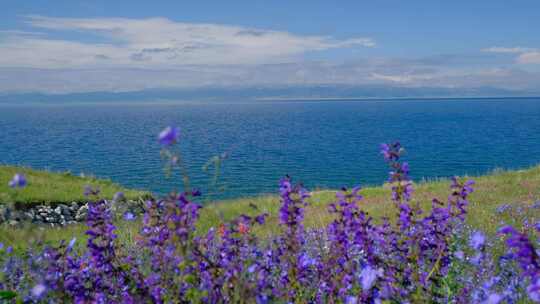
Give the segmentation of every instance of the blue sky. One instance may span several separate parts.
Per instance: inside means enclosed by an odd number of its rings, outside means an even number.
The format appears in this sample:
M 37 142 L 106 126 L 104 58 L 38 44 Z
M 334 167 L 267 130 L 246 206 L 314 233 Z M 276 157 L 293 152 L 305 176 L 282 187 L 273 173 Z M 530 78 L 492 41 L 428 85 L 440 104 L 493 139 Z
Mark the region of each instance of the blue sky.
M 51 92 L 124 91 L 154 88 L 242 85 L 284 85 L 330 83 L 334 84 L 447 87 L 475 87 L 486 86 L 517 90 L 540 90 L 540 1 L 402 1 L 72 1 L 17 1 L 3 0 L 0 18 L 0 92 L 36 91 Z

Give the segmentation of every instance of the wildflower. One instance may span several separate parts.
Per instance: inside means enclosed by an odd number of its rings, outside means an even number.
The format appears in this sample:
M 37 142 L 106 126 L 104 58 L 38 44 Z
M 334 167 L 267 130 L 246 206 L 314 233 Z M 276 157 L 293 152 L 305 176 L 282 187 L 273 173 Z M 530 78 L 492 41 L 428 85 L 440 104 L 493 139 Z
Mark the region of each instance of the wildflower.
M 358 298 L 354 296 L 347 296 L 345 303 L 348 304 L 357 304 L 358 302 Z
M 526 291 L 530 299 L 535 302 L 540 302 L 540 277 L 539 277 L 535 280 L 528 286 Z
M 67 248 L 70 250 L 73 248 L 76 242 L 76 238 L 74 237 L 69 243 Z
M 497 213 L 500 214 L 504 213 L 509 210 L 511 209 L 511 205 L 509 204 L 503 204 L 499 206 L 498 206 L 496 210 Z
M 33 297 L 37 299 L 41 298 L 44 294 L 46 290 L 47 289 L 45 285 L 40 283 L 34 286 L 31 291 Z
M 454 254 L 454 255 L 457 259 L 462 260 L 464 259 L 464 252 L 460 250 L 458 252 L 457 250 Z
M 13 177 L 11 181 L 8 183 L 9 187 L 14 188 L 21 188 L 25 187 L 27 183 L 26 179 L 24 175 L 20 173 L 16 173 Z
M 470 240 L 470 245 L 474 250 L 478 250 L 477 251 L 482 249 L 485 243 L 485 238 L 484 234 L 479 231 L 477 231 L 473 233 Z
M 99 195 L 100 191 L 98 187 L 94 188 L 93 187 L 89 185 L 85 185 L 84 188 L 84 193 L 83 191 L 84 196 L 95 196 Z
M 129 212 L 125 212 L 123 217 L 124 219 L 124 220 L 128 221 L 132 221 L 136 219 L 136 217 L 133 213 Z
M 218 231 L 219 236 L 222 237 L 225 235 L 226 229 L 225 225 L 222 222 L 219 226 Z
M 500 233 L 510 235 L 506 241 L 507 246 L 514 251 L 514 256 L 522 270 L 521 276 L 526 279 L 530 279 L 530 285 L 526 288 L 530 299 L 534 301 L 540 301 L 540 258 L 537 253 L 533 244 L 526 234 L 519 232 L 509 225 L 499 230 Z
M 170 126 L 168 127 L 167 127 L 159 133 L 158 140 L 159 138 L 159 143 L 164 146 L 168 146 L 172 145 L 178 141 L 180 133 L 179 128 L 171 126 Z
M 399 159 L 400 155 L 403 151 L 403 150 L 400 143 L 399 142 L 395 142 L 391 144 L 381 144 L 380 149 L 381 147 L 381 154 L 383 154 L 384 159 L 388 161 L 396 161 Z
M 499 304 L 502 299 L 501 295 L 500 295 L 497 293 L 493 293 L 491 294 L 490 294 L 485 302 L 487 304 Z
M 238 230 L 240 234 L 247 234 L 249 232 L 249 228 L 245 223 L 241 222 L 238 225 Z
M 125 200 L 125 197 L 123 192 L 116 192 L 113 197 L 113 202 L 119 202 Z
M 371 289 L 379 275 L 379 271 L 375 269 L 368 265 L 361 270 L 360 277 L 361 282 L 362 290 L 367 291 Z

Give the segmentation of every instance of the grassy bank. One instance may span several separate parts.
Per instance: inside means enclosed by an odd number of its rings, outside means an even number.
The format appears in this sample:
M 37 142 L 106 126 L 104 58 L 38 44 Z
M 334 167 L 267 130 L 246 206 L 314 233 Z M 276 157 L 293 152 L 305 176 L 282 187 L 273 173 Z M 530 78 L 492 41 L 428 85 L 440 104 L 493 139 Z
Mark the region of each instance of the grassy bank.
M 146 192 L 127 189 L 109 180 L 86 177 L 76 176 L 68 172 L 63 172 L 55 173 L 27 168 L 10 166 L 0 166 L 0 203 L 15 203 L 21 205 L 29 205 L 47 203 L 70 203 L 74 201 L 81 202 L 86 200 L 83 193 L 86 185 L 99 188 L 103 196 L 107 198 L 112 198 L 115 193 L 120 191 L 124 192 L 126 197 L 132 199 L 136 199 L 144 195 Z M 21 189 L 14 190 L 9 187 L 8 183 L 15 173 L 21 173 L 25 175 L 29 186 Z
M 525 170 L 509 171 L 495 171 L 488 175 L 477 177 L 464 177 L 476 180 L 475 191 L 470 197 L 469 213 L 467 217 L 467 224 L 474 228 L 483 230 L 489 234 L 494 234 L 499 226 L 505 223 L 520 227 L 525 219 L 532 223 L 540 220 L 540 208 L 532 208 L 533 203 L 540 200 L 540 165 Z M 264 211 L 270 214 L 268 223 L 257 231 L 261 235 L 273 234 L 279 230 L 277 214 L 280 205 L 278 196 L 260 196 L 260 197 L 237 199 L 214 203 L 202 209 L 197 229 L 202 232 L 211 227 L 215 227 L 223 221 L 231 220 L 241 214 L 256 214 Z M 77 236 L 79 240 L 84 239 L 85 225 L 75 225 L 63 228 L 41 228 L 30 226 L 20 229 L 0 228 L 0 242 L 12 244 L 16 246 L 25 246 L 19 240 L 42 240 L 56 242 L 62 239 L 70 239 Z M 361 192 L 365 198 L 362 207 L 377 220 L 384 216 L 393 218 L 396 212 L 390 200 L 390 190 L 387 186 L 364 188 Z M 327 205 L 335 199 L 335 191 L 315 191 L 310 199 L 310 206 L 306 209 L 305 222 L 306 227 L 321 227 L 333 219 L 327 212 Z M 416 184 L 413 202 L 428 210 L 431 206 L 432 197 L 445 201 L 449 193 L 449 179 Z M 121 241 L 131 242 L 138 231 L 139 222 L 119 222 L 117 231 Z M 80 197 L 81 188 L 86 180 L 82 179 L 77 183 L 73 183 L 75 177 L 71 176 L 66 177 L 58 176 L 56 181 L 47 181 L 48 185 L 56 184 L 53 189 L 64 188 L 63 180 L 72 181 L 68 186 L 71 190 L 67 192 Z M 114 184 L 100 181 L 105 193 L 111 194 L 118 190 Z M 29 187 L 21 192 L 21 198 L 24 191 L 35 192 L 33 182 L 40 180 L 32 178 L 35 171 L 29 171 Z M 497 208 L 506 203 L 513 207 L 503 212 L 497 212 Z M 139 194 L 139 192 L 126 192 L 130 194 Z M 257 206 L 257 211 L 252 206 Z

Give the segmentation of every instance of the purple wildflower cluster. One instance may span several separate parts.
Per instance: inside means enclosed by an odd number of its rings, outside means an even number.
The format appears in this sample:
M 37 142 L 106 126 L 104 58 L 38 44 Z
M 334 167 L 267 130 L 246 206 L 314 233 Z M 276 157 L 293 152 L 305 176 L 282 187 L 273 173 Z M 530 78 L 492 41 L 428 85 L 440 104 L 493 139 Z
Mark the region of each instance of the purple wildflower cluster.
M 360 186 L 339 191 L 334 202 L 327 206 L 333 220 L 327 226 L 308 230 L 304 225 L 305 211 L 309 204 L 309 192 L 288 177 L 281 180 L 279 188 L 280 204 L 277 221 L 281 232 L 269 237 L 260 237 L 255 232 L 256 226 L 267 225 L 268 214 L 243 215 L 200 234 L 195 229 L 199 216 L 198 191 L 171 194 L 163 199 L 147 201 L 140 231 L 133 244 L 118 244 L 109 201 L 99 199 L 97 190 L 86 189 L 95 201 L 90 203 L 86 246 L 75 247 L 76 240 L 56 246 L 16 253 L 0 244 L 0 299 L 26 302 L 125 303 L 443 303 L 503 303 L 540 302 L 540 259 L 533 235 L 540 232 L 540 223 L 531 226 L 531 231 L 519 231 L 509 226 L 501 229 L 500 236 L 507 236 L 508 253 L 497 257 L 491 256 L 489 237 L 479 231 L 468 232 L 464 222 L 473 182 L 453 178 L 447 202 L 433 198 L 431 210 L 423 210 L 413 198 L 413 184 L 409 177 L 409 165 L 401 161 L 403 150 L 399 142 L 382 146 L 382 153 L 391 168 L 389 181 L 392 188 L 392 199 L 396 212 L 395 218 L 374 219 L 362 209 L 363 199 Z M 177 140 L 178 131 L 171 128 L 159 135 L 161 143 L 168 146 Z M 120 193 L 114 200 L 121 200 Z
M 26 179 L 24 175 L 20 173 L 16 173 L 13 177 L 12 180 L 9 181 L 8 186 L 12 188 L 21 188 L 25 187 L 27 183 Z

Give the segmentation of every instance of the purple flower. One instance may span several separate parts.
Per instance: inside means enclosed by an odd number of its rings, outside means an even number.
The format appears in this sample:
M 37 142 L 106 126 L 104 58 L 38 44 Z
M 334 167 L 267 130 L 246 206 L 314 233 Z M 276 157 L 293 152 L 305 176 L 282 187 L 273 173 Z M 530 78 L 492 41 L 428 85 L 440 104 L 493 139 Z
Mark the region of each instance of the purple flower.
M 485 236 L 482 232 L 478 231 L 475 231 L 472 235 L 469 243 L 472 248 L 478 251 L 479 250 L 480 250 L 484 247 L 485 241 Z
M 45 285 L 40 283 L 34 286 L 31 291 L 33 297 L 37 299 L 41 298 L 43 296 L 47 289 Z
M 518 232 L 511 226 L 505 226 L 501 227 L 498 231 L 499 233 L 504 234 L 512 234 Z
M 496 210 L 497 213 L 500 214 L 504 213 L 509 210 L 511 209 L 511 205 L 509 204 L 503 204 L 499 206 L 498 206 Z
M 527 288 L 527 290 L 526 290 L 529 297 L 529 298 L 535 302 L 540 302 L 540 277 L 537 278 L 537 279 L 532 282 L 531 283 Z
M 124 219 L 124 220 L 128 221 L 132 221 L 136 219 L 136 217 L 133 213 L 129 212 L 126 212 L 123 217 Z
M 493 293 L 491 294 L 490 294 L 485 302 L 487 304 L 498 304 L 502 299 L 501 295 L 500 295 L 497 293 Z
M 360 207 L 363 198 L 359 187 L 337 192 L 335 201 L 329 204 L 330 220 L 329 226 L 306 230 L 304 226 L 309 194 L 302 186 L 293 184 L 288 176 L 280 182 L 280 205 L 277 219 L 272 218 L 271 223 L 280 222 L 279 232 L 261 238 L 254 230 L 266 222 L 268 214 L 243 214 L 232 220 L 221 216 L 219 229 L 210 228 L 205 235 L 197 233 L 200 206 L 190 200 L 200 191 L 173 193 L 158 200 L 148 200 L 141 215 L 142 226 L 135 242 L 117 246 L 112 205 L 104 199 L 88 203 L 86 247 L 80 246 L 73 250 L 77 239 L 55 246 L 34 248 L 14 254 L 0 242 L 0 290 L 11 290 L 27 302 L 120 303 L 196 303 L 236 302 L 239 294 L 245 303 L 380 303 L 386 301 L 406 303 L 431 299 L 435 302 L 497 304 L 503 302 L 515 303 L 527 297 L 533 301 L 540 301 L 540 261 L 537 237 L 532 235 L 530 228 L 540 231 L 540 222 L 529 220 L 528 227 L 502 227 L 499 232 L 505 234 L 509 253 L 496 259 L 488 250 L 488 238 L 482 231 L 472 231 L 468 242 L 471 258 L 454 240 L 467 230 L 463 222 L 473 182 L 452 179 L 451 192 L 447 202 L 432 199 L 431 211 L 420 207 L 411 199 L 413 184 L 409 177 L 409 165 L 401 160 L 402 148 L 399 142 L 382 146 L 382 152 L 391 169 L 390 179 L 397 222 L 383 217 L 379 223 Z M 178 128 L 169 127 L 160 134 L 160 143 L 166 147 L 178 141 Z M 442 296 L 439 288 L 450 274 L 455 281 L 456 291 Z M 127 211 L 122 215 L 125 220 L 134 220 L 138 214 Z M 100 192 L 88 186 L 86 193 L 93 196 Z M 113 201 L 123 200 L 123 192 L 114 194 Z M 477 266 L 465 265 L 465 260 Z M 12 184 L 18 187 L 20 180 Z M 457 269 L 459 276 L 452 275 Z M 523 212 L 532 211 L 523 207 Z
M 367 291 L 371 289 L 379 275 L 379 271 L 375 269 L 368 265 L 362 269 L 362 270 L 360 274 L 361 285 L 363 291 Z
M 74 237 L 74 239 L 73 237 L 69 243 L 67 248 L 70 250 L 74 247 L 75 244 L 77 239 Z
M 117 202 L 122 201 L 125 199 L 124 193 L 122 192 L 116 192 L 113 197 L 113 202 Z
M 177 142 L 179 138 L 180 132 L 179 128 L 171 126 L 169 126 L 160 132 L 158 137 L 159 141 L 160 144 L 164 146 L 168 146 L 172 145 Z
M 94 188 L 93 187 L 89 185 L 85 185 L 84 188 L 84 193 L 83 191 L 84 196 L 95 196 L 99 195 L 100 191 L 98 187 Z
M 26 186 L 28 184 L 24 175 L 20 173 L 16 173 L 13 177 L 11 181 L 8 182 L 9 187 L 14 188 L 22 188 Z

